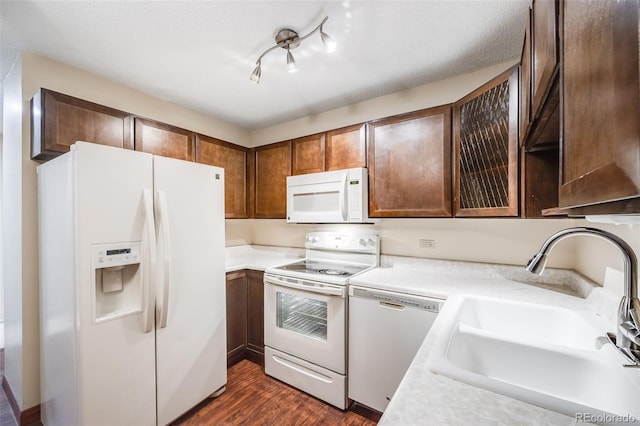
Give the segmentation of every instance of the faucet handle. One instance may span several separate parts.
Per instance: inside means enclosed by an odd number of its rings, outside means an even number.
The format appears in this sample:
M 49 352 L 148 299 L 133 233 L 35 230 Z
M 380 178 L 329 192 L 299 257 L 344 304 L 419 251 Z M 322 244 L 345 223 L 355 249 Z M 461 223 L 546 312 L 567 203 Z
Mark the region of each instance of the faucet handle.
M 640 345 L 640 331 L 636 325 L 635 325 L 633 320 L 631 321 L 627 321 L 621 324 L 620 323 L 620 328 L 624 336 L 636 345 Z
M 622 367 L 629 368 L 640 368 L 640 354 L 633 350 L 625 348 L 622 348 L 616 345 L 616 334 L 607 331 L 606 335 L 596 338 L 595 343 L 596 349 L 600 349 L 607 344 L 611 344 L 618 354 L 624 359 L 625 363 Z

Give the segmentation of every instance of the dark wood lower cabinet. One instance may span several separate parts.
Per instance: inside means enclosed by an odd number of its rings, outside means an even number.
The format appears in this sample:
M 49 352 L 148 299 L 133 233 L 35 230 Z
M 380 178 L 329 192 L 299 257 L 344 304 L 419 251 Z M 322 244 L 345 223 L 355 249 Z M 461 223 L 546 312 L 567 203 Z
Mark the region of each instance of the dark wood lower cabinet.
M 244 359 L 248 359 L 253 362 L 264 366 L 264 332 L 263 303 L 264 299 L 263 290 L 263 272 L 251 270 L 244 270 L 227 273 L 226 286 L 227 293 L 226 297 L 227 343 L 227 366 L 229 367 Z
M 244 271 L 228 273 L 226 277 L 226 289 L 227 353 L 227 365 L 231 366 L 245 358 L 247 338 L 247 278 Z
M 264 273 L 259 271 L 247 270 L 246 272 L 248 289 L 247 294 L 247 339 L 246 358 L 254 362 L 264 366 L 264 282 L 263 284 Z

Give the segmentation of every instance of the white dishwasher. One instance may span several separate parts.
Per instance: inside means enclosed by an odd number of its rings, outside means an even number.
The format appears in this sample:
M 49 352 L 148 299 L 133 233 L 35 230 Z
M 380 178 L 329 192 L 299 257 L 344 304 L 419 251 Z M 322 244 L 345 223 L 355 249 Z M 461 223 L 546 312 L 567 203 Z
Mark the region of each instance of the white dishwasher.
M 348 398 L 381 412 L 385 410 L 391 398 L 428 332 L 445 300 L 349 285 Z

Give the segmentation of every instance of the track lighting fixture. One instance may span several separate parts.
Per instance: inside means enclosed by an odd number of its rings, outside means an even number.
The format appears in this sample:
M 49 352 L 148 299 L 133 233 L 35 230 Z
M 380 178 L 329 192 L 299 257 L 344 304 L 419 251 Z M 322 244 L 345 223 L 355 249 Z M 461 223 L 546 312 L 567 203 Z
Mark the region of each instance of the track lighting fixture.
M 310 32 L 303 36 L 299 36 L 297 32 L 291 29 L 285 28 L 278 31 L 275 37 L 276 44 L 263 52 L 256 61 L 256 65 L 249 79 L 259 84 L 261 76 L 261 60 L 266 54 L 279 47 L 287 50 L 286 59 L 287 68 L 289 72 L 293 72 L 297 71 L 297 64 L 290 50 L 297 48 L 301 42 L 316 32 L 319 31 L 323 43 L 327 52 L 330 53 L 336 49 L 336 43 L 330 36 L 323 31 L 323 26 L 328 19 L 327 15 L 318 26 Z

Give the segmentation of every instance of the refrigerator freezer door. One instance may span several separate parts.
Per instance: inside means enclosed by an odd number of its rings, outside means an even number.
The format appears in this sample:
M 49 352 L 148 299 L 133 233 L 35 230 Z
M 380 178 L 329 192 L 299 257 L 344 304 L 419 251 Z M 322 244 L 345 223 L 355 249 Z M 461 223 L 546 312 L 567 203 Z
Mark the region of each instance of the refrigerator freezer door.
M 41 287 L 44 291 L 41 300 L 42 347 L 44 419 L 46 424 L 76 424 L 89 425 L 120 424 L 155 425 L 155 356 L 154 333 L 144 333 L 144 282 L 152 237 L 145 234 L 144 188 L 152 188 L 152 155 L 87 143 L 75 143 L 70 153 L 43 165 L 39 168 L 40 200 Z M 123 268 L 121 291 L 105 291 L 98 278 L 103 271 L 92 261 L 96 245 L 113 246 L 102 260 L 106 264 L 114 258 L 126 257 L 127 251 L 139 246 L 140 260 Z M 55 353 L 61 345 L 65 346 L 64 355 Z M 127 306 L 123 314 L 117 307 L 123 303 Z M 74 381 L 74 386 L 58 386 Z M 65 166 L 57 170 L 56 164 Z M 66 356 L 71 350 L 74 356 Z
M 224 182 L 223 169 L 205 165 L 161 157 L 154 157 L 154 188 L 156 192 L 156 216 L 162 199 L 166 199 L 166 211 L 160 212 L 163 221 L 168 219 L 170 238 L 170 252 L 169 257 L 171 261 L 168 293 L 164 291 L 165 279 L 158 278 L 156 320 L 166 314 L 166 327 L 156 329 L 157 363 L 157 391 L 158 425 L 166 425 L 226 384 L 225 268 L 224 241 Z M 160 259 L 167 258 L 164 253 L 165 246 L 161 223 L 158 230 Z M 166 295 L 168 299 L 166 312 L 160 312 Z

